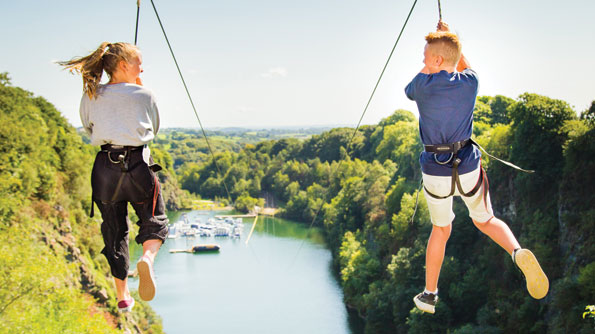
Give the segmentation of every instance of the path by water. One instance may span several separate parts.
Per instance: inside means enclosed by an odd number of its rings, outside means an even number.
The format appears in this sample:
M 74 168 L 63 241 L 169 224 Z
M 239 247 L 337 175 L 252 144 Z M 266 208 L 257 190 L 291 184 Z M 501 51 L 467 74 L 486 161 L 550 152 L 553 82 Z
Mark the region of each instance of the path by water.
M 362 334 L 361 323 L 347 312 L 342 300 L 342 291 L 331 270 L 331 255 L 324 243 L 321 233 L 314 228 L 306 237 L 306 226 L 282 219 L 261 217 L 247 247 L 245 241 L 253 220 L 244 218 L 244 231 L 242 239 L 203 237 L 170 239 L 165 243 L 156 260 L 157 294 L 151 305 L 162 318 L 164 329 L 168 334 L 189 333 L 231 334 L 303 333 L 314 334 Z M 218 243 L 221 247 L 220 253 L 211 254 L 170 254 L 168 249 L 185 248 L 204 243 Z M 196 218 L 207 219 L 215 214 L 210 212 L 206 215 L 193 211 L 186 214 L 192 223 Z M 136 288 L 137 283 L 134 278 L 131 282 L 132 288 Z M 170 220 L 174 221 L 178 218 L 173 214 Z

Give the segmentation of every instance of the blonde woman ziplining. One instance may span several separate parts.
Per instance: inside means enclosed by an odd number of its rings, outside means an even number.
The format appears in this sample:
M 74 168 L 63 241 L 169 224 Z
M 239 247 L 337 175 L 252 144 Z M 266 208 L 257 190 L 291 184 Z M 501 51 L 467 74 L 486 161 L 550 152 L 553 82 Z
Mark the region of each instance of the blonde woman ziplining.
M 152 141 L 159 129 L 159 114 L 153 93 L 142 85 L 139 75 L 143 72 L 141 54 L 136 46 L 126 43 L 104 43 L 89 55 L 58 63 L 71 71 L 81 73 L 83 80 L 83 94 L 80 105 L 80 116 L 84 129 L 90 136 L 92 144 L 101 146 L 94 163 L 91 180 L 93 193 L 92 200 L 99 207 L 102 217 L 101 231 L 105 246 L 102 251 L 109 263 L 116 287 L 119 311 L 130 312 L 135 303 L 129 292 L 127 278 L 129 266 L 127 207 L 130 202 L 140 220 L 136 223 L 141 227 L 135 241 L 143 246 L 143 254 L 137 264 L 139 279 L 139 295 L 144 300 L 153 300 L 156 288 L 153 267 L 154 259 L 168 232 L 164 203 L 156 173 L 162 168 L 153 162 L 147 143 Z M 104 70 L 110 79 L 106 85 L 100 83 Z M 93 216 L 93 202 L 90 215 Z

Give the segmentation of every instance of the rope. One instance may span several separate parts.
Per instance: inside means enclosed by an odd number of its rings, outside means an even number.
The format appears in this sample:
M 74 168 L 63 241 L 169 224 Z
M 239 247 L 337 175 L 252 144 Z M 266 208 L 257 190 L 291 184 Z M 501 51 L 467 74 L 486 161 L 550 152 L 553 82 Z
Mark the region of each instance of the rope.
M 135 32 L 134 45 L 137 45 L 138 29 L 139 18 L 140 10 L 140 0 L 137 0 L 137 8 L 136 23 Z
M 376 83 L 369 98 L 360 118 L 354 131 L 348 142 L 346 151 L 347 153 L 347 157 L 349 157 L 349 150 L 351 146 L 352 142 L 358 131 L 365 114 L 373 98 L 386 69 L 399 42 L 405 28 L 416 5 L 417 0 L 415 0 L 411 8 L 403 25 L 391 51 L 387 59 Z M 308 237 L 310 230 L 313 226 L 325 202 L 324 200 L 323 200 L 315 213 L 314 217 L 307 230 L 305 239 L 303 239 L 293 260 L 291 263 L 290 267 L 292 266 L 300 252 L 302 248 L 306 238 Z M 345 159 L 340 160 L 335 169 L 330 172 L 329 176 L 329 185 L 332 177 L 339 168 Z
M 416 195 L 416 199 L 414 209 L 410 222 L 410 224 L 413 224 L 416 213 L 418 208 L 419 198 L 419 193 L 421 192 L 423 184 L 423 176 L 421 180 L 420 179 L 420 184 L 417 191 Z
M 441 5 L 441 4 L 440 0 L 438 0 L 438 4 L 439 18 L 440 23 L 442 20 Z
M 153 0 L 151 0 L 151 3 L 157 18 L 162 31 L 175 64 L 178 72 L 181 79 L 186 92 L 197 120 L 199 124 L 204 138 L 207 144 L 208 149 L 213 159 L 213 162 L 219 175 L 222 177 L 222 181 L 228 198 L 231 204 L 232 202 L 231 196 L 226 184 L 224 180 L 222 171 L 217 163 L 215 156 L 203 126 L 198 114 L 196 108 L 185 81 L 172 48 L 159 16 L 158 12 L 154 4 Z

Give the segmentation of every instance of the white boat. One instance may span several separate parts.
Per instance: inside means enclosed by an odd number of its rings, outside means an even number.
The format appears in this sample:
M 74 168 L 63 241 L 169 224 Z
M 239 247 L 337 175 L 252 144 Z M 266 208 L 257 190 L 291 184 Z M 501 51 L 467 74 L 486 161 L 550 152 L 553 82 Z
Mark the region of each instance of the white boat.
M 197 234 L 198 230 L 194 228 L 190 228 L 190 229 L 185 230 L 183 235 L 187 237 L 191 236 L 195 236 Z
M 230 229 L 227 227 L 223 226 L 219 226 L 215 228 L 215 231 L 214 236 L 217 237 L 228 237 L 230 234 Z
M 238 227 L 234 227 L 232 231 L 232 235 L 231 233 L 232 238 L 241 238 L 241 235 L 242 229 Z
M 179 230 L 174 226 L 169 228 L 169 232 L 167 238 L 170 239 L 175 239 L 179 237 Z

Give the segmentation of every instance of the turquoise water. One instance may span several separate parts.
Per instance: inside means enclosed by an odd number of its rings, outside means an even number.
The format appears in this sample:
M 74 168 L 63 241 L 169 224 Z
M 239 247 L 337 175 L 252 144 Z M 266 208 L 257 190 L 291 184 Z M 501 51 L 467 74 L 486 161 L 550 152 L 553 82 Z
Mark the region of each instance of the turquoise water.
M 244 219 L 244 232 L 241 239 L 204 237 L 168 239 L 159 253 L 154 265 L 157 278 L 157 295 L 150 305 L 162 317 L 164 329 L 169 334 L 186 333 L 247 334 L 282 333 L 359 334 L 361 325 L 355 317 L 349 315 L 342 301 L 343 295 L 339 284 L 331 272 L 331 253 L 326 247 L 319 231 L 313 229 L 306 235 L 307 226 L 282 219 L 260 217 L 248 245 L 245 243 L 254 219 Z M 188 249 L 195 244 L 215 243 L 221 246 L 220 252 L 208 254 L 169 253 L 169 249 Z M 215 214 L 199 215 L 197 211 L 186 213 L 191 223 L 198 217 L 205 219 Z M 138 283 L 133 279 L 130 286 L 135 289 Z M 177 221 L 176 215 L 172 215 L 170 221 Z

